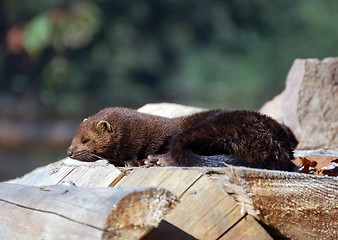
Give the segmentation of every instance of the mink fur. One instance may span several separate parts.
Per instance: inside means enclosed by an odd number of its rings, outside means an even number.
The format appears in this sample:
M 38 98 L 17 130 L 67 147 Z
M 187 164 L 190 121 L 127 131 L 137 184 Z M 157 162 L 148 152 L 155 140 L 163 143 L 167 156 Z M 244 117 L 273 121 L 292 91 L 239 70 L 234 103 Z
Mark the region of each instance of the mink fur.
M 212 110 L 172 119 L 141 113 L 131 109 L 121 108 L 106 108 L 82 123 L 73 140 L 68 150 L 68 156 L 83 161 L 95 161 L 99 159 L 106 159 L 116 165 L 141 165 L 145 163 L 149 165 L 170 166 L 201 166 L 216 167 L 228 164 L 279 170 L 292 171 L 295 165 L 291 162 L 294 150 L 298 143 L 295 137 L 289 128 L 279 123 L 272 118 L 254 111 L 240 110 L 227 111 L 223 110 Z

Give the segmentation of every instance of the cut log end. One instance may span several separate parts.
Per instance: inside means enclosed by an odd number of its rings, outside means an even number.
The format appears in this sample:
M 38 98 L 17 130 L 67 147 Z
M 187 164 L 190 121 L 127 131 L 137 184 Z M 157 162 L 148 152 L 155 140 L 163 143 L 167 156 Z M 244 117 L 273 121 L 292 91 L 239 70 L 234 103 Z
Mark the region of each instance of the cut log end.
M 125 188 L 86 188 L 62 185 L 41 187 L 33 186 L 28 186 L 6 183 L 0 183 L 0 233 L 1 239 L 88 239 L 140 239 L 152 229 L 158 226 L 161 220 L 166 213 L 175 206 L 177 201 L 175 196 L 170 192 L 162 188 L 151 187 Z
M 135 239 L 146 234 L 159 224 L 164 215 L 176 205 L 177 199 L 172 193 L 166 190 L 158 188 L 151 188 L 143 191 L 136 191 L 126 196 L 118 202 L 116 208 L 113 209 L 107 219 L 102 239 L 108 240 L 113 239 Z

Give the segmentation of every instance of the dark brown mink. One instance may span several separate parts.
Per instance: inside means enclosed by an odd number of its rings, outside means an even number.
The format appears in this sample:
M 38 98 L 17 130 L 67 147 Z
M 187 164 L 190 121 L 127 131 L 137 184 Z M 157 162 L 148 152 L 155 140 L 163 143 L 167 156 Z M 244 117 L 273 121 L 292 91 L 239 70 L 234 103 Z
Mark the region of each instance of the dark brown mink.
M 184 126 L 172 139 L 169 153 L 159 156 L 151 156 L 149 161 L 157 161 L 160 166 L 220 166 L 225 163 L 271 169 L 291 171 L 294 169 L 294 164 L 290 161 L 294 158 L 293 151 L 296 147 L 298 142 L 289 128 L 279 123 L 275 120 L 267 116 L 254 111 L 240 110 L 227 111 L 215 110 L 184 117 L 180 124 L 183 122 Z M 249 164 L 244 164 L 242 160 L 246 160 Z M 190 122 L 195 122 L 192 125 L 186 124 Z
M 141 164 L 164 166 L 201 166 L 216 167 L 228 164 L 279 170 L 292 171 L 295 165 L 291 162 L 294 150 L 298 143 L 290 129 L 269 117 L 254 111 L 240 110 L 229 111 L 219 110 L 212 110 L 172 119 L 141 113 L 131 109 L 121 108 L 107 108 L 90 117 L 82 123 L 73 140 L 68 150 L 68 156 L 83 161 L 95 161 L 99 159 L 105 159 L 118 166 L 129 165 L 143 165 Z

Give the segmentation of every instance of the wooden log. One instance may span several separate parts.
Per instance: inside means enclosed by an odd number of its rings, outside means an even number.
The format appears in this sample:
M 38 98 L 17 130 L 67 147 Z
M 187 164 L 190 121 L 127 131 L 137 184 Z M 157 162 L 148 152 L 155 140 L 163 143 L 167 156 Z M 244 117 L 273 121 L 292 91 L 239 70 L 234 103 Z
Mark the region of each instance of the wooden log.
M 244 239 L 248 240 L 252 239 L 271 240 L 269 235 L 257 222 L 252 216 L 246 216 L 245 212 L 241 212 L 239 205 L 218 185 L 207 176 L 204 168 L 136 168 L 128 176 L 123 178 L 115 187 L 123 187 L 138 186 L 147 187 L 159 187 L 167 189 L 179 197 L 179 204 L 169 214 L 164 217 L 164 222 L 145 237 L 145 239 L 161 239 L 165 240 L 180 239 L 218 239 L 234 228 L 232 236 L 237 235 L 231 239 Z M 241 227 L 233 228 L 242 221 Z
M 259 226 L 256 221 L 252 221 L 247 217 L 243 218 L 246 212 L 272 228 L 277 229 L 280 234 L 296 239 L 336 238 L 338 226 L 337 216 L 338 202 L 337 204 L 338 178 L 312 175 L 236 167 L 212 168 L 123 168 L 116 169 L 113 165 L 103 163 L 96 163 L 96 165 L 70 162 L 64 160 L 33 171 L 22 178 L 11 181 L 22 184 L 39 185 L 52 182 L 58 184 L 65 182 L 74 183 L 79 186 L 107 186 L 128 187 L 162 187 L 174 193 L 180 200 L 180 204 L 169 214 L 164 219 L 167 224 L 161 223 L 166 229 L 158 229 L 166 235 L 176 229 L 178 238 L 189 235 L 200 239 L 217 236 L 225 239 L 228 235 L 241 230 L 241 234 L 247 234 L 243 231 L 261 234 L 259 238 L 263 240 L 264 231 Z M 213 218 L 214 214 L 223 219 L 216 224 Z M 204 217 L 203 212 L 208 207 L 210 214 Z M 194 206 L 198 206 L 196 212 L 190 211 Z M 208 229 L 208 224 L 213 224 L 212 231 Z M 190 213 L 192 217 L 188 220 L 184 220 Z M 232 215 L 221 215 L 230 211 Z M 213 204 L 220 200 L 223 204 Z M 226 207 L 232 205 L 231 201 L 233 201 L 233 208 Z M 236 203 L 229 195 L 236 199 Z M 206 181 L 207 178 L 214 181 Z M 236 236 L 242 236 L 236 232 Z M 225 231 L 228 234 L 222 235 Z M 252 235 L 254 240 L 256 235 Z
M 16 239 L 108 239 L 139 239 L 147 233 L 153 228 L 158 225 L 163 216 L 171 209 L 175 206 L 176 200 L 175 196 L 168 191 L 158 188 L 83 188 L 63 185 L 39 187 L 5 183 L 0 183 L 0 237 L 7 240 Z
M 242 168 L 244 167 L 230 167 L 228 168 L 208 170 L 212 178 L 222 184 L 226 191 L 236 198 L 245 211 L 256 217 L 265 224 L 277 230 L 285 236 L 294 239 L 338 239 L 338 177 L 302 174 L 289 172 Z

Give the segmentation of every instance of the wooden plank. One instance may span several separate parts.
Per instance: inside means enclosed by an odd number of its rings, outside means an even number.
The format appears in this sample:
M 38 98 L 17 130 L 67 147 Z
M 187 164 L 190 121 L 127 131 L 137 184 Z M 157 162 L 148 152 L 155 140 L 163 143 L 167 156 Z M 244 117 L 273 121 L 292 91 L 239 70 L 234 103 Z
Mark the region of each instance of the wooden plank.
M 259 225 L 256 220 L 252 217 L 248 215 L 244 217 L 233 227 L 222 236 L 218 239 L 223 240 L 244 240 L 242 239 L 249 240 L 272 240 L 273 238 L 261 227 L 256 227 L 259 226 Z
M 126 177 L 125 177 L 118 182 L 115 187 L 128 187 L 132 186 L 153 187 L 159 187 L 164 188 L 170 191 L 178 197 L 182 195 L 186 190 L 191 185 L 199 178 L 204 174 L 200 170 L 192 169 L 186 170 L 178 168 L 167 168 L 165 167 L 161 168 L 155 167 L 153 168 L 136 168 Z
M 176 199 L 173 194 L 163 189 L 157 188 L 83 188 L 71 186 L 58 185 L 41 187 L 4 183 L 0 183 L 0 237 L 7 240 L 16 239 L 126 239 L 139 239 L 153 228 L 157 226 L 163 217 L 169 210 L 175 206 Z
M 55 185 L 59 183 L 69 174 L 74 170 L 75 166 L 68 166 L 62 163 L 62 161 L 58 161 L 58 162 L 53 163 L 43 167 L 38 168 L 20 178 L 15 179 L 7 181 L 9 183 L 21 184 L 26 185 L 36 186 Z
M 180 199 L 180 204 L 170 213 L 164 219 L 179 228 L 183 231 L 188 233 L 198 239 L 216 239 L 239 220 L 243 215 L 232 198 L 221 189 L 213 182 L 205 176 L 203 176 L 190 187 L 183 195 Z
M 172 169 L 172 174 L 167 178 L 162 181 L 158 186 L 167 189 L 171 189 L 169 190 L 175 192 L 175 195 L 181 198 L 182 196 L 188 188 L 192 186 L 196 181 L 203 176 L 203 174 L 200 170 L 195 168 L 196 169 Z
M 147 235 L 142 238 L 142 240 L 192 240 L 196 240 L 196 238 L 195 238 L 188 233 L 185 232 L 180 229 L 172 224 L 164 220 L 162 220 L 159 225 L 159 226 L 150 231 Z
M 160 224 L 161 229 L 156 229 L 145 239 L 154 239 L 158 238 L 165 239 L 215 239 L 221 236 L 225 232 L 232 228 L 245 214 L 241 212 L 237 203 L 223 190 L 222 186 L 217 184 L 214 180 L 210 179 L 208 170 L 199 168 L 134 168 L 133 172 L 119 182 L 115 187 L 142 186 L 151 187 L 158 186 L 169 190 L 179 197 L 180 202 L 176 208 L 167 215 L 164 219 L 165 224 Z M 259 231 L 265 231 L 257 222 L 249 223 Z M 246 217 L 251 219 L 251 216 Z
M 106 162 L 108 161 L 101 161 L 86 163 L 67 158 L 62 160 L 48 165 L 44 167 L 38 168 L 20 178 L 8 181 L 8 183 L 12 183 L 35 186 L 39 186 L 54 185 L 64 183 L 68 183 L 73 184 L 77 186 L 88 187 L 108 187 L 113 182 L 117 179 L 121 179 L 122 172 L 113 165 Z
M 145 174 L 146 169 L 140 168 L 133 168 L 133 171 L 130 172 L 127 177 L 124 177 L 114 186 L 117 187 L 137 186 L 143 186 L 142 183 L 146 178 L 151 178 Z
M 112 165 L 109 165 L 105 166 L 97 166 L 93 167 L 81 166 L 76 167 L 75 169 L 62 179 L 62 182 L 71 183 L 77 185 L 75 186 L 88 187 L 108 187 L 115 179 L 119 178 L 120 175 L 122 175 L 121 171 Z

